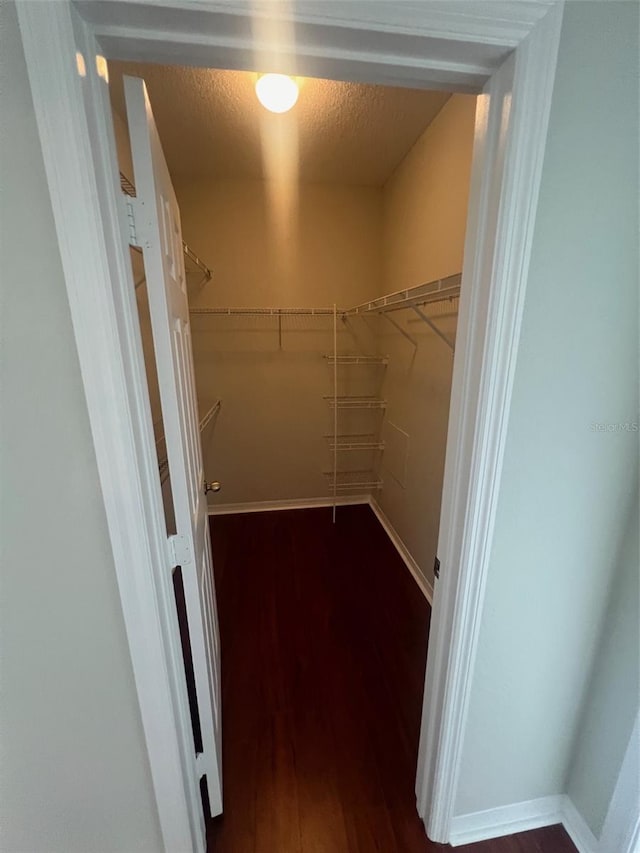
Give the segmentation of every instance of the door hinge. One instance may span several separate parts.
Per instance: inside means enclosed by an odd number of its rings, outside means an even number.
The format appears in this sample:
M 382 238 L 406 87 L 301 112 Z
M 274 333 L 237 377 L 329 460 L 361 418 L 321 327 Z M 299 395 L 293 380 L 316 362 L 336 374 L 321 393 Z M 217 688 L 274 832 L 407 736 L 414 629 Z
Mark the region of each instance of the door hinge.
M 122 197 L 124 204 L 124 213 L 127 231 L 129 245 L 136 247 L 141 247 L 142 243 L 139 236 L 136 220 L 136 214 L 140 207 L 140 203 L 138 199 L 123 193 Z
M 177 566 L 183 566 L 191 562 L 192 556 L 189 541 L 185 536 L 179 535 L 172 535 L 167 538 L 169 558 L 172 569 Z
M 196 753 L 195 761 L 197 778 L 199 779 L 206 774 L 206 763 L 204 753 Z
M 440 575 L 440 562 L 439 558 L 435 555 L 434 562 L 434 577 L 439 579 Z

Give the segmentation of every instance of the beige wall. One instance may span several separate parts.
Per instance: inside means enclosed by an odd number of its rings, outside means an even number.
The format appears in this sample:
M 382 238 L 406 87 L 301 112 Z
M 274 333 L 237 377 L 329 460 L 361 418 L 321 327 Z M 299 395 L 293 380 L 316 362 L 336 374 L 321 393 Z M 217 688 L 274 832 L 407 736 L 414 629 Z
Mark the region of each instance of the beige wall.
M 454 95 L 447 102 L 396 170 L 384 188 L 384 292 L 392 292 L 460 272 L 462 267 L 473 137 L 476 97 L 468 95 Z
M 222 480 L 223 488 L 211 503 L 233 503 L 321 497 L 329 493 L 324 473 L 331 461 L 324 436 L 330 430 L 330 413 L 323 396 L 332 392 L 332 375 L 323 356 L 332 350 L 332 318 L 299 318 L 282 320 L 282 349 L 279 345 L 278 322 L 273 319 L 192 317 L 192 326 L 199 401 L 202 413 L 219 396 L 223 406 L 211 438 L 204 439 L 206 477 Z M 380 288 L 382 201 L 379 189 L 322 185 L 302 185 L 283 253 L 270 203 L 269 186 L 257 181 L 225 181 L 177 186 L 184 234 L 190 245 L 214 271 L 214 279 L 191 297 L 193 306 L 270 306 L 311 307 L 356 304 Z M 346 327 L 340 324 L 339 347 L 354 350 L 359 348 Z M 362 375 L 360 382 L 350 385 L 352 393 L 368 388 L 373 378 Z M 367 350 L 375 345 L 367 329 L 358 331 Z M 349 427 L 359 428 L 355 418 Z
M 161 850 L 161 839 L 89 424 L 35 119 L 13 3 L 1 3 L 0 46 L 2 138 L 0 162 L 2 194 L 2 339 L 0 489 L 2 700 L 0 730 L 0 849 L 11 853 L 111 853 Z
M 381 192 L 376 188 L 326 184 L 302 184 L 296 193 L 277 192 L 272 185 L 250 179 L 176 184 L 185 239 L 215 272 L 214 280 L 192 305 L 247 305 L 311 307 L 339 305 L 368 298 L 382 284 L 380 235 L 382 211 Z M 278 199 L 291 198 L 291 206 L 283 226 L 278 211 Z M 287 238 L 284 248 L 280 237 L 283 233 Z
M 433 561 L 436 554 L 453 361 L 453 353 L 439 337 L 411 311 L 394 312 L 393 318 L 418 342 L 416 348 L 386 321 L 380 323 L 379 348 L 390 357 L 383 390 L 388 403 L 384 433 L 386 444 L 382 468 L 384 487 L 377 500 L 429 582 L 433 581 Z M 462 265 L 474 129 L 475 96 L 453 95 L 414 146 L 384 188 L 384 237 L 385 261 L 384 292 L 392 292 L 460 272 Z M 434 305 L 424 310 L 450 340 L 455 339 L 457 303 Z

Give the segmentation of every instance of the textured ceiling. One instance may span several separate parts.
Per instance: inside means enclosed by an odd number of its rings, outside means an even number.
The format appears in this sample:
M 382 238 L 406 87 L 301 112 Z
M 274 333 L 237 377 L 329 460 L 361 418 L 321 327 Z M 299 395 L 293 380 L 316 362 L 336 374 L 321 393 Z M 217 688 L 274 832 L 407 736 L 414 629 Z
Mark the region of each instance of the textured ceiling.
M 154 114 L 170 170 L 176 180 L 230 177 L 264 178 L 262 140 L 271 139 L 270 147 L 280 146 L 288 159 L 298 159 L 300 180 L 310 182 L 329 182 L 375 186 L 382 186 L 449 97 L 448 93 L 367 85 L 306 78 L 302 79 L 299 100 L 291 112 L 282 116 L 270 114 L 260 106 L 254 93 L 255 73 L 133 63 L 110 62 L 110 86 L 114 108 L 124 117 L 125 113 L 122 74 L 144 77 L 146 81 Z

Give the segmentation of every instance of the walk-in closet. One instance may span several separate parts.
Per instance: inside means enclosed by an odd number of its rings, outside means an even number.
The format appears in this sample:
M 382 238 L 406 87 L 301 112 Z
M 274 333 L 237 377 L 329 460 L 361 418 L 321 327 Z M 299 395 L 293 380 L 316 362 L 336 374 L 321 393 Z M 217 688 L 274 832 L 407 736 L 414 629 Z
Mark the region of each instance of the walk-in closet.
M 255 73 L 113 62 L 108 69 L 123 199 L 137 198 L 122 76 L 144 78 L 180 212 L 191 343 L 220 627 L 225 810 L 209 826 L 211 850 L 423 850 L 413 790 L 441 500 L 472 155 L 476 98 L 470 95 L 300 78 L 296 105 L 284 114 L 267 111 L 257 98 Z M 175 526 L 143 252 L 133 245 L 131 259 L 168 534 Z M 194 694 L 186 620 L 179 611 L 189 690 Z M 275 819 L 269 803 L 287 801 L 291 815 Z M 194 730 L 202 725 L 190 696 Z

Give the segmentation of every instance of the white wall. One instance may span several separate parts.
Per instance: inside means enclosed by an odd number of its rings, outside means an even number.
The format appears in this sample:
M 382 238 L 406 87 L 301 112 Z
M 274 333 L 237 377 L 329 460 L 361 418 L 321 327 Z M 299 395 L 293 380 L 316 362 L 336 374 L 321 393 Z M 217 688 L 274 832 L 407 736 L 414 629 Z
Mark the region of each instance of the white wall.
M 1 75 L 2 297 L 2 434 L 0 462 L 2 595 L 1 599 L 2 663 L 0 849 L 12 853 L 114 853 L 161 850 L 159 829 L 91 437 L 47 187 L 14 6 L 4 1 L 1 7 Z
M 216 496 L 209 495 L 212 504 L 323 497 L 330 493 L 323 473 L 332 463 L 324 436 L 330 429 L 330 411 L 322 396 L 332 392 L 332 374 L 322 354 L 332 352 L 332 318 L 299 318 L 283 320 L 281 350 L 276 319 L 193 317 L 192 326 L 198 396 L 202 412 L 219 396 L 223 405 L 211 438 L 204 441 L 206 477 L 221 480 L 224 489 Z M 195 306 L 266 306 L 312 307 L 356 304 L 378 291 L 381 274 L 382 192 L 373 188 L 329 185 L 301 185 L 298 202 L 287 221 L 288 237 L 282 253 L 270 203 L 270 186 L 258 181 L 232 180 L 176 186 L 185 239 L 214 271 L 214 277 L 191 302 Z M 357 349 L 355 341 L 341 323 L 339 334 L 342 349 Z
M 621 430 L 600 432 L 593 425 L 638 422 L 638 5 L 630 3 L 596 2 L 566 4 L 503 474 L 455 812 L 459 815 L 566 791 L 572 751 L 623 535 L 638 479 L 638 433 Z M 586 817 L 597 831 L 604 804 L 579 799 Z M 591 737 L 604 743 L 613 736 L 599 728 Z M 627 649 L 630 665 L 638 665 L 637 649 Z M 575 763 L 571 789 L 577 792 L 579 767 Z M 628 701 L 624 687 L 619 699 Z
M 568 786 L 568 793 L 596 837 L 600 836 L 609 804 L 638 709 L 640 692 L 640 668 L 638 659 L 640 646 L 640 562 L 638 521 L 639 515 L 638 492 L 631 502 L 627 520 L 611 569 L 613 577 L 608 602 L 573 750 Z
M 396 312 L 393 317 L 419 344 L 415 347 L 385 320 L 379 324 L 379 350 L 390 356 L 382 393 L 388 402 L 384 435 L 387 444 L 383 457 L 383 488 L 377 500 L 430 584 L 433 579 L 433 562 L 437 546 L 453 361 L 453 353 L 437 335 L 411 311 Z M 384 188 L 384 278 L 382 291 L 388 293 L 461 272 L 462 268 L 476 103 L 475 96 L 453 95 L 416 143 Z M 458 301 L 424 308 L 450 340 L 455 339 Z

